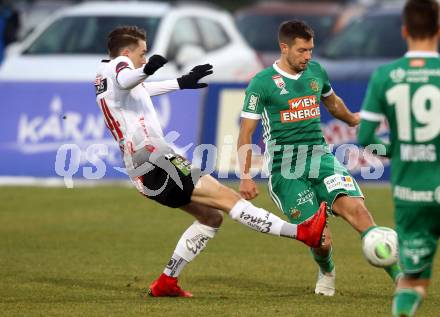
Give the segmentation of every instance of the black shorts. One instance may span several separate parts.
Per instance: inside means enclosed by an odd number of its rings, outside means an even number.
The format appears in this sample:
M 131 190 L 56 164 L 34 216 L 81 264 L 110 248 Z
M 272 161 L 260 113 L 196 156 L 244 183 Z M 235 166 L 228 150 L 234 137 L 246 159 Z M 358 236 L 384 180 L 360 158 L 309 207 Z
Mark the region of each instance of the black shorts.
M 167 159 L 172 165 L 172 171 L 167 171 L 160 167 L 156 166 L 150 171 L 143 175 L 143 184 L 150 193 L 147 197 L 158 202 L 163 205 L 173 208 L 178 208 L 186 205 L 190 203 L 193 190 L 200 177 L 200 170 L 193 169 L 190 162 L 180 155 L 174 155 Z M 180 184 L 178 184 L 178 180 L 180 180 Z

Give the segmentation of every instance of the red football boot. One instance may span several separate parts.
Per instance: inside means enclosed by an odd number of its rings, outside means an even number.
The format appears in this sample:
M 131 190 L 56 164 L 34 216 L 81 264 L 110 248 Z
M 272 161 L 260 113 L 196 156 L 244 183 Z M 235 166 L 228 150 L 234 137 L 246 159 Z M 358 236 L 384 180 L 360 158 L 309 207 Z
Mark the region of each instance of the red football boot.
M 149 290 L 149 295 L 153 297 L 193 297 L 192 293 L 182 290 L 178 284 L 178 278 L 168 276 L 162 273 L 158 279 L 151 283 Z
M 297 235 L 296 239 L 302 242 L 311 247 L 316 248 L 320 246 L 324 239 L 323 232 L 325 227 L 327 223 L 327 213 L 326 211 L 327 207 L 326 202 L 322 202 L 316 214 L 312 217 L 306 221 L 298 225 L 297 230 Z

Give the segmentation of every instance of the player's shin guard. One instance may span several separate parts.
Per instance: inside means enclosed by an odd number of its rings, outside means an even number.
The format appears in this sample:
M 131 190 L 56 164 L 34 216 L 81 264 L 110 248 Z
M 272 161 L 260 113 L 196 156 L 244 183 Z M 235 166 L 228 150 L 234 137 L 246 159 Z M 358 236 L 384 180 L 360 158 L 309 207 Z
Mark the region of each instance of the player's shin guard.
M 195 221 L 183 234 L 177 244 L 172 257 L 171 258 L 164 271 L 167 276 L 176 277 L 178 276 L 186 264 L 194 259 L 206 246 L 208 241 L 214 237 L 218 229 L 207 226 Z
M 292 238 L 296 238 L 297 232 L 297 226 L 293 224 L 288 223 L 277 216 L 263 209 L 256 207 L 248 201 L 241 199 L 234 205 L 229 214 L 232 219 L 254 230 L 264 233 L 266 233 L 278 236 L 284 236 Z
M 422 301 L 422 297 L 420 293 L 419 293 L 413 289 L 407 288 L 403 288 L 397 290 L 394 295 L 392 307 L 392 311 L 393 317 L 410 317 L 414 316 L 416 311 L 420 305 Z

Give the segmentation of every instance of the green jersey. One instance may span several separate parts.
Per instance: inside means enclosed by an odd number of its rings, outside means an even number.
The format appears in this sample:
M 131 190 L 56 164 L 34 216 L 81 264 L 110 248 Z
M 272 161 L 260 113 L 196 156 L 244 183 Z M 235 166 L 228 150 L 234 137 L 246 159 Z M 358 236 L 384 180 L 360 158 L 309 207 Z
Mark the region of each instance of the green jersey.
M 281 70 L 276 63 L 257 74 L 250 82 L 246 90 L 246 95 L 241 116 L 250 119 L 262 119 L 264 132 L 263 136 L 266 144 L 266 150 L 269 154 L 273 172 L 280 169 L 284 151 L 287 145 L 289 146 L 289 154 L 293 162 L 301 152 L 310 156 L 314 145 L 326 146 L 320 124 L 320 104 L 321 96 L 329 96 L 333 92 L 326 73 L 319 63 L 311 61 L 305 71 L 296 75 L 292 75 Z
M 391 179 L 393 187 L 393 194 L 396 205 L 405 205 L 412 204 L 435 205 L 440 204 L 440 59 L 438 53 L 420 52 L 408 52 L 404 57 L 377 69 L 371 78 L 361 112 L 362 120 L 377 122 L 387 118 L 390 129 L 390 151 L 392 171 Z

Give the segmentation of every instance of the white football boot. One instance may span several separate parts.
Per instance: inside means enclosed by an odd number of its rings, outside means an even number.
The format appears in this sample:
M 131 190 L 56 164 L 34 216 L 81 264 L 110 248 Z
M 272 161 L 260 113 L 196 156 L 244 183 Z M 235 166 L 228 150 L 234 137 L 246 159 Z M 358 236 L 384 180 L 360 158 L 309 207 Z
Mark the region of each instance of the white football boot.
M 336 276 L 335 271 L 335 267 L 331 272 L 323 274 L 320 269 L 318 274 L 318 278 L 315 289 L 315 294 L 317 294 L 327 296 L 334 296 L 335 292 L 335 278 Z

